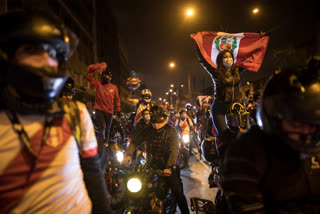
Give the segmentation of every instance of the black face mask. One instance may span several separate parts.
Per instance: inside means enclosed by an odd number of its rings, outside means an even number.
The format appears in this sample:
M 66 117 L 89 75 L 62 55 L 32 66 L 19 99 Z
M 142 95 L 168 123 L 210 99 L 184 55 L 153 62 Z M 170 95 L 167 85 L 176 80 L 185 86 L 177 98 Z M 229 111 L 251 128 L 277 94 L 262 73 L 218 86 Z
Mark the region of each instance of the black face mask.
M 111 77 L 103 76 L 101 78 L 101 82 L 102 84 L 106 84 L 111 81 Z

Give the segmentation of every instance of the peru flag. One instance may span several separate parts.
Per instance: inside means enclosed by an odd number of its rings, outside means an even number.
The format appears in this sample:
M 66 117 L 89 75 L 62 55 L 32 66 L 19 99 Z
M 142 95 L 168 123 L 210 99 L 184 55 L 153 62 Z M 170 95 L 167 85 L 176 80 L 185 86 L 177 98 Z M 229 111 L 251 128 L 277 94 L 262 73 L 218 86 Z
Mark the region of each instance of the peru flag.
M 196 42 L 203 56 L 212 67 L 217 68 L 216 63 L 216 59 L 219 52 L 225 50 L 229 50 L 233 53 L 235 61 L 235 65 L 254 72 L 258 71 L 262 63 L 267 47 L 269 41 L 269 37 L 256 33 L 238 33 L 232 34 L 221 32 L 207 31 L 202 32 L 198 32 L 197 34 L 191 34 L 191 36 Z

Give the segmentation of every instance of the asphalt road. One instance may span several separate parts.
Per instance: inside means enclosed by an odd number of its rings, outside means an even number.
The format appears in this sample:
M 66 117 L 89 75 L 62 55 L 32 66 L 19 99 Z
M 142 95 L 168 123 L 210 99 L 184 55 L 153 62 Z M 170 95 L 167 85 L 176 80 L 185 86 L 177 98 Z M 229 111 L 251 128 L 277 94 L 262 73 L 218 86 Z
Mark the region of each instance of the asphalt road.
M 189 167 L 186 168 L 181 171 L 181 177 L 183 182 L 184 190 L 188 203 L 191 214 L 190 202 L 190 198 L 192 197 L 196 197 L 214 201 L 215 196 L 217 191 L 217 188 L 209 188 L 208 181 L 208 177 L 210 173 L 210 169 L 209 165 L 205 162 L 201 160 L 202 161 L 197 161 L 196 157 L 194 155 L 190 157 L 189 163 Z M 195 149 L 193 153 L 196 153 Z M 178 208 L 178 213 L 180 213 Z

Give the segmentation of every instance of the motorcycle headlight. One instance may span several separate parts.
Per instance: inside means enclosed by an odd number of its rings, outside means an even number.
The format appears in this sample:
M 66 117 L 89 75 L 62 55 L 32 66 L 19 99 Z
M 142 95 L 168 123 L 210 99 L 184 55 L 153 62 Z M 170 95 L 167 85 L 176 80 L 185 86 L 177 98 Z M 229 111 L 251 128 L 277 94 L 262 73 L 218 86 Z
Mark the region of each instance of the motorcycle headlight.
M 190 139 L 189 135 L 183 135 L 182 139 L 184 143 L 189 143 L 190 141 Z
M 141 181 L 137 178 L 130 178 L 127 183 L 127 187 L 129 191 L 135 193 L 140 191 L 142 187 L 142 185 Z
M 119 151 L 116 153 L 117 160 L 120 162 L 122 162 L 124 158 L 123 152 Z

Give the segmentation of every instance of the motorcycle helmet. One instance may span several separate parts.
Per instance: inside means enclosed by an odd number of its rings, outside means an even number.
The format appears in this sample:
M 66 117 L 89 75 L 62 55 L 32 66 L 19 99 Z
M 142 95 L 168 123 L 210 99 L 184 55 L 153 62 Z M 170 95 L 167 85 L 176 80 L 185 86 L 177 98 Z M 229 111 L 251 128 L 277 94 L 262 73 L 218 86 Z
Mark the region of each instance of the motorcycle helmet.
M 188 102 L 185 106 L 186 111 L 190 111 L 192 109 L 192 105 L 189 103 Z
M 169 114 L 168 110 L 164 107 L 160 105 L 156 105 L 156 106 L 151 107 L 150 111 L 151 121 L 153 123 L 162 123 L 166 121 L 169 115 Z
M 276 74 L 269 80 L 264 89 L 261 102 L 259 103 L 257 115 L 257 122 L 260 127 L 268 133 L 279 135 L 287 144 L 297 151 L 305 153 L 314 153 L 320 151 L 320 113 L 319 109 L 320 103 L 320 72 L 319 68 L 305 67 L 307 68 L 287 68 Z M 289 136 L 293 132 L 283 131 L 283 121 L 291 121 L 310 125 L 316 128 L 312 135 L 305 135 L 297 132 L 294 134 L 299 134 L 299 139 L 293 139 Z
M 141 95 L 144 101 L 144 102 L 149 103 L 151 100 L 152 94 L 150 90 L 148 89 L 144 89 L 141 91 Z
M 13 12 L 7 13 L 0 16 L 1 33 L 0 34 L 0 62 L 2 69 L 2 77 L 6 86 L 10 85 L 15 91 L 11 96 L 16 96 L 16 100 L 21 100 L 27 103 L 32 104 L 36 103 L 41 104 L 45 104 L 52 103 L 63 87 L 68 75 L 67 70 L 46 66 L 37 68 L 31 66 L 19 64 L 14 60 L 15 54 L 23 48 L 23 53 L 27 53 L 36 55 L 40 53 L 47 52 L 50 57 L 57 60 L 59 66 L 71 56 L 78 43 L 76 36 L 64 26 L 64 24 L 55 16 L 48 11 L 36 10 L 18 10 Z
M 206 138 L 202 141 L 201 148 L 202 154 L 205 160 L 209 162 L 213 162 L 215 160 L 219 158 L 219 157 L 216 150 L 215 141 L 216 138 L 214 136 L 210 136 L 212 137 Z
M 66 82 L 63 88 L 61 93 L 62 95 L 71 96 L 75 94 L 75 85 L 74 80 L 70 77 L 69 77 Z

